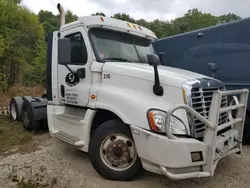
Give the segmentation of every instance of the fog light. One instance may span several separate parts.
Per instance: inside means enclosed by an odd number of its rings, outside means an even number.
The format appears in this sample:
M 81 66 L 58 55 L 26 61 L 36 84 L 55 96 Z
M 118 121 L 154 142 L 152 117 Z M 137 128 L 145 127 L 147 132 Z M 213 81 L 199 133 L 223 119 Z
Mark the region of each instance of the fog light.
M 196 152 L 191 152 L 191 154 L 192 162 L 196 162 L 203 161 L 203 159 L 202 152 L 200 151 Z

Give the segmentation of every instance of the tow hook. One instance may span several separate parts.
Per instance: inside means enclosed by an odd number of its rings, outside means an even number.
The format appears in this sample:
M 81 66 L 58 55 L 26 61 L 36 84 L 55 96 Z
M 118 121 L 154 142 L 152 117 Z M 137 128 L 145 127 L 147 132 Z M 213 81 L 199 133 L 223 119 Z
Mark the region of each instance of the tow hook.
M 215 151 L 217 151 L 215 152 L 222 156 L 224 155 L 224 153 L 221 149 L 217 148 L 216 149 Z
M 234 138 L 234 142 L 238 142 L 236 143 L 241 144 L 242 142 L 242 141 L 236 138 Z

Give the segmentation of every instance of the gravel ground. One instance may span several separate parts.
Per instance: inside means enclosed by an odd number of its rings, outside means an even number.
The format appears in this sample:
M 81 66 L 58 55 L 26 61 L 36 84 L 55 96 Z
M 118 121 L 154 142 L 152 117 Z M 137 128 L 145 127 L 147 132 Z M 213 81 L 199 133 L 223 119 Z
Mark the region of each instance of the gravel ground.
M 200 187 L 207 188 L 249 188 L 250 182 L 250 146 L 244 147 L 244 152 L 240 155 L 231 155 L 220 161 L 214 177 L 210 178 L 185 180 L 177 181 L 172 181 L 163 176 L 156 175 L 146 172 L 136 180 L 131 182 L 125 182 L 109 181 L 104 179 L 97 174 L 92 167 L 86 154 L 62 142 L 52 138 L 50 138 L 48 134 L 46 134 L 39 137 L 39 145 L 33 144 L 33 146 L 37 149 L 23 150 L 27 152 L 18 152 L 14 154 L 9 154 L 4 156 L 0 156 L 0 188 L 8 188 L 17 187 L 17 183 L 11 181 L 14 179 L 25 177 L 26 180 L 31 179 L 42 184 L 46 184 L 51 187 L 80 188 L 84 187 L 93 188 L 102 188 L 106 187 L 113 188 L 149 188 L 153 187 L 162 188 L 196 188 Z

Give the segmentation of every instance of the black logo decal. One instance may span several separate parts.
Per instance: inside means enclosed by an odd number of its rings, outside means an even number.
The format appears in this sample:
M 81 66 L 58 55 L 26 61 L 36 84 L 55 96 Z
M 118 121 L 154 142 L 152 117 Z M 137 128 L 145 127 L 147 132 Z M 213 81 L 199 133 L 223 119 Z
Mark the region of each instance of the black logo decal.
M 78 75 L 73 73 L 69 73 L 66 77 L 65 81 L 67 85 L 72 87 L 78 84 L 79 83 L 79 79 Z

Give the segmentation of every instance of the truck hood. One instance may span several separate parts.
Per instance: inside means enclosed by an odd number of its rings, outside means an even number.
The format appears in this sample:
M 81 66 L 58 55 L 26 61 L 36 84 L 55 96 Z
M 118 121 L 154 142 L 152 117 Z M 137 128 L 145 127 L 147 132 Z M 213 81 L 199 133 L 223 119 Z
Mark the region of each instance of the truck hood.
M 132 63 L 112 62 L 106 62 L 103 67 L 103 71 L 112 73 L 122 75 L 133 77 L 154 82 L 154 74 L 153 67 L 147 64 Z M 191 80 L 199 79 L 201 78 L 205 78 L 214 79 L 200 74 L 189 71 L 188 71 L 181 69 L 174 68 L 166 66 L 158 66 L 159 75 L 160 81 L 163 84 L 170 85 L 176 87 L 182 87 L 184 83 L 185 82 Z

